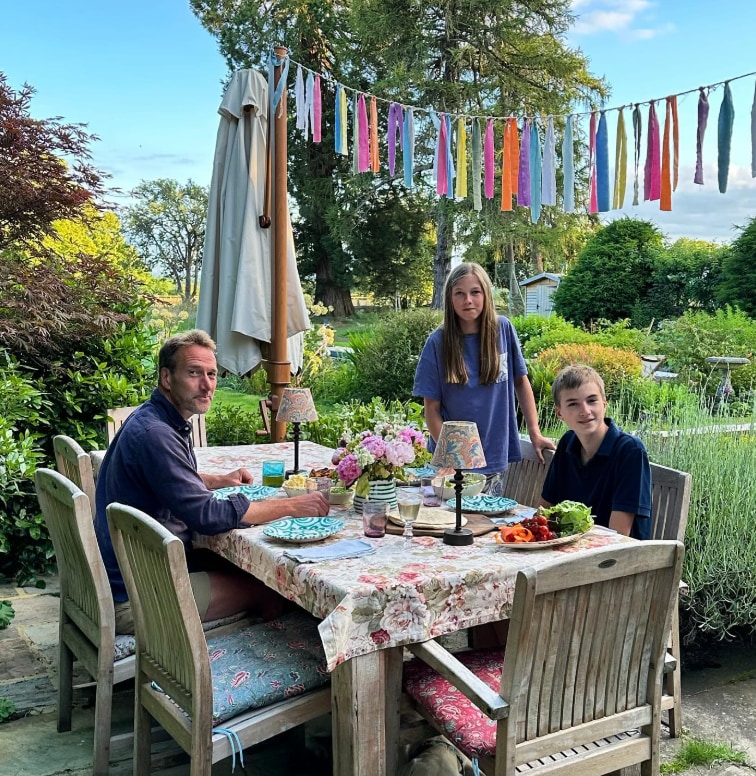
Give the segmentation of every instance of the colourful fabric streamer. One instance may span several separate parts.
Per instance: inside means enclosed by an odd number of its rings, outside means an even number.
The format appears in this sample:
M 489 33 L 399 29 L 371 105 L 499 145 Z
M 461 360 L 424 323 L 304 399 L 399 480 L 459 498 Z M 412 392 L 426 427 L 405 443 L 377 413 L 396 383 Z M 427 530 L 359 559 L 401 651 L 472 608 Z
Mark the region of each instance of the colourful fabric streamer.
M 484 146 L 484 191 L 486 199 L 492 199 L 494 195 L 494 155 L 495 157 L 493 127 L 494 123 L 492 118 L 487 118 Z
M 305 137 L 307 140 L 308 126 L 314 132 L 314 112 L 313 108 L 314 100 L 314 77 L 312 72 L 309 72 L 307 77 L 305 89 Z
M 542 192 L 541 201 L 543 205 L 556 205 L 556 142 L 553 116 L 549 115 L 547 118 L 547 123 L 544 141 L 542 182 Z
M 718 183 L 720 193 L 725 193 L 727 189 L 729 171 L 731 144 L 734 120 L 734 109 L 731 90 L 728 82 L 725 81 L 723 98 L 718 119 Z
M 519 137 L 516 117 L 508 117 L 507 123 L 509 142 L 509 166 L 511 178 L 510 182 L 513 195 L 517 195 L 518 191 L 518 187 L 519 169 L 518 170 L 520 152 L 519 143 Z
M 305 97 L 305 90 L 302 66 L 298 65 L 296 70 L 295 89 L 296 130 L 297 129 L 307 132 L 307 119 Z
M 613 201 L 612 205 L 613 209 L 622 209 L 624 204 L 626 185 L 627 163 L 627 136 L 624 118 L 624 110 L 621 106 L 618 113 L 616 136 L 615 159 L 615 171 L 613 197 Z
M 530 207 L 531 221 L 533 224 L 537 223 L 540 217 L 542 204 L 541 200 L 542 192 L 541 188 L 542 178 L 542 156 L 539 132 L 536 118 L 534 117 L 531 123 L 530 140 L 530 161 L 531 203 Z
M 365 172 L 370 170 L 370 158 L 369 135 L 367 108 L 364 94 L 360 94 L 358 101 L 358 110 L 357 121 L 359 129 L 359 147 L 358 164 L 359 172 Z
M 360 134 L 360 127 L 358 119 L 358 94 L 355 92 L 352 99 L 352 173 L 356 175 L 359 171 L 359 156 Z
M 655 102 L 651 101 L 649 108 L 649 122 L 647 140 L 647 152 L 644 170 L 644 201 L 656 201 L 660 199 L 661 159 L 660 150 L 659 125 L 655 108 Z
M 454 180 L 455 174 L 452 150 L 452 134 L 451 117 L 448 113 L 445 118 L 446 126 L 446 161 L 447 165 L 446 194 L 447 198 L 453 198 L 454 194 Z
M 596 149 L 597 117 L 597 111 L 592 111 L 589 122 L 589 162 L 590 178 L 589 201 L 589 212 L 593 214 L 598 213 L 597 190 Z
M 481 183 L 481 155 L 482 151 L 480 119 L 474 117 L 472 127 L 472 177 L 473 199 L 473 207 L 475 211 L 482 211 Z
M 519 159 L 518 184 L 518 206 L 526 207 L 530 207 L 531 203 L 530 196 L 530 119 L 523 119 L 523 125 L 521 139 Z
M 574 147 L 573 124 L 573 116 L 569 114 L 566 118 L 565 129 L 562 146 L 563 182 L 563 207 L 565 213 L 573 213 L 575 208 L 575 199 L 574 190 L 575 186 L 574 173 Z
M 314 81 L 312 109 L 312 122 L 313 142 L 320 143 L 322 140 L 322 131 L 321 127 L 322 115 L 322 101 L 320 75 L 316 75 Z
M 639 203 L 639 173 L 642 138 L 642 117 L 639 104 L 636 104 L 633 111 L 634 151 L 634 173 L 633 200 L 632 204 L 636 207 Z
M 672 117 L 673 151 L 673 155 L 672 188 L 675 192 L 679 182 L 679 128 L 677 104 L 677 96 L 672 96 L 668 98 L 671 108 Z
M 436 193 L 440 196 L 447 195 L 447 175 L 446 152 L 447 141 L 446 122 L 444 114 L 439 114 L 439 125 L 436 157 L 437 161 L 437 176 Z
M 513 210 L 512 199 L 512 188 L 511 184 L 512 178 L 510 167 L 511 159 L 509 120 L 504 122 L 502 137 L 502 155 L 501 178 L 501 193 L 500 210 L 505 212 Z
M 343 149 L 342 117 L 341 106 L 341 99 L 343 88 L 340 84 L 337 84 L 335 98 L 335 113 L 334 117 L 335 121 L 334 136 L 334 149 L 337 154 L 343 154 Z
M 389 107 L 388 118 L 388 147 L 389 169 L 390 176 L 394 178 L 395 170 L 396 146 L 396 136 L 398 131 L 401 142 L 402 126 L 402 106 L 395 102 L 391 102 Z
M 377 105 L 376 97 L 372 96 L 370 103 L 370 125 L 369 132 L 370 138 L 369 142 L 370 152 L 370 167 L 373 173 L 380 173 L 378 128 Z
M 466 145 L 466 131 L 465 118 L 459 115 L 457 122 L 457 173 L 455 191 L 455 198 L 464 199 L 467 195 L 467 167 L 466 158 L 467 154 Z
M 404 115 L 403 144 L 403 154 L 404 184 L 409 189 L 413 188 L 414 160 L 415 132 L 413 107 L 405 108 Z
M 672 107 L 668 97 L 667 99 L 663 135 L 661 159 L 660 202 L 660 211 L 672 211 L 671 154 L 670 146 L 671 138 Z
M 703 166 L 703 144 L 708 120 L 709 108 L 708 97 L 702 86 L 699 90 L 699 97 L 697 109 L 696 161 L 694 180 L 695 184 L 704 185 Z
M 608 131 L 606 112 L 602 110 L 600 113 L 596 138 L 596 166 L 597 188 L 597 202 L 598 212 L 608 212 L 610 208 L 609 165 L 609 154 Z

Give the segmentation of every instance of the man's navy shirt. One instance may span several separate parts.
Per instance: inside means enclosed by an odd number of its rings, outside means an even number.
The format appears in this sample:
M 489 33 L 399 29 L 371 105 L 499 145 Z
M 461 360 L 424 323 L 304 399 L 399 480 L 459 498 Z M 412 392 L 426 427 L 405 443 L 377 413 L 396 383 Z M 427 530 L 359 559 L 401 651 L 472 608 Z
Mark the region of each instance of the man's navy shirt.
M 250 503 L 247 498 L 235 493 L 226 500 L 215 499 L 199 475 L 191 438 L 191 425 L 156 388 L 149 399 L 129 416 L 108 448 L 98 475 L 96 494 L 96 534 L 110 582 L 115 603 L 127 601 L 126 589 L 116 559 L 107 523 L 106 506 L 116 501 L 137 508 L 162 524 L 181 539 L 189 549 L 192 533 L 213 535 L 237 528 Z
M 565 500 L 578 501 L 590 506 L 598 525 L 608 526 L 611 512 L 617 510 L 631 513 L 636 516 L 631 530 L 631 536 L 638 539 L 649 539 L 651 530 L 651 472 L 646 450 L 641 440 L 626 433 L 616 426 L 611 419 L 606 419 L 607 432 L 597 453 L 584 465 L 581 460 L 581 445 L 574 431 L 567 431 L 560 440 L 542 489 L 542 497 L 550 503 L 555 504 Z

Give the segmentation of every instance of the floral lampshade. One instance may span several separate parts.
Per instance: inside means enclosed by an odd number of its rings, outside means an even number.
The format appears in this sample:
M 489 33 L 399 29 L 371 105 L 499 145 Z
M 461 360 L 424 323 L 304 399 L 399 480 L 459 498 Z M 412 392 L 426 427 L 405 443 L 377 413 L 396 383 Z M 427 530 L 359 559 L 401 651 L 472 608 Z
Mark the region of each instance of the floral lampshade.
M 314 421 L 318 419 L 318 415 L 312 397 L 311 392 L 309 388 L 296 388 L 289 387 L 284 388 L 276 418 L 278 421 L 294 423 L 298 423 Z
M 448 421 L 443 423 L 441 433 L 437 443 L 432 461 L 433 466 L 438 468 L 471 469 L 486 467 L 486 461 L 476 423 L 467 421 Z

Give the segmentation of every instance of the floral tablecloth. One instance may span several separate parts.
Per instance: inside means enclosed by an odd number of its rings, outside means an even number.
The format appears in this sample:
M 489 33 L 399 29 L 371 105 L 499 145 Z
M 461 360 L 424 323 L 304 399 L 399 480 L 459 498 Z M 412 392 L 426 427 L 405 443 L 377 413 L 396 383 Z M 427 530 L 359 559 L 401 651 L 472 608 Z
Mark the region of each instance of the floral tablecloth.
M 214 537 L 197 537 L 197 543 L 206 546 L 257 577 L 322 620 L 319 628 L 330 670 L 345 660 L 385 647 L 410 644 L 509 616 L 518 569 L 553 563 L 569 554 L 590 552 L 592 548 L 633 539 L 596 527 L 574 543 L 546 550 L 528 551 L 505 549 L 495 543 L 491 535 L 478 537 L 471 547 L 451 547 L 434 537 L 415 537 L 410 550 L 404 548 L 404 537 L 388 535 L 380 539 L 364 539 L 360 517 L 349 510 L 332 506 L 332 515 L 343 515 L 346 528 L 325 542 L 359 537 L 375 544 L 378 552 L 363 557 L 302 564 L 282 556 L 289 545 L 266 537 L 261 526 L 237 530 Z M 200 471 L 217 473 L 245 466 L 258 478 L 261 461 L 270 457 L 290 457 L 291 443 L 254 446 L 196 449 Z M 328 466 L 331 450 L 312 443 L 300 444 L 300 460 L 303 467 Z

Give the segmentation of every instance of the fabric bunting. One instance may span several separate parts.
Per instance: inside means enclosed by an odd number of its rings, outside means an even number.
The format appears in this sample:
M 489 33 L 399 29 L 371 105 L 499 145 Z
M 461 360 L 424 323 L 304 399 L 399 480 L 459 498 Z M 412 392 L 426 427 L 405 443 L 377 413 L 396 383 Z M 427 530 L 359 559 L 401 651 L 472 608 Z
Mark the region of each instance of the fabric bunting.
M 405 109 L 404 114 L 403 149 L 404 184 L 409 189 L 413 188 L 414 164 L 415 131 L 414 122 L 414 110 L 410 107 Z
M 529 207 L 531 203 L 530 196 L 530 120 L 524 118 L 521 139 L 519 159 L 518 186 L 518 206 Z
M 624 109 L 619 108 L 616 133 L 615 160 L 615 172 L 613 196 L 613 201 L 612 205 L 613 209 L 622 209 L 624 206 L 626 184 L 627 164 L 627 137 L 624 118 Z
M 304 131 L 306 140 L 308 133 L 308 128 L 312 130 L 314 136 L 314 77 L 311 71 L 307 77 L 305 88 L 305 126 Z
M 530 130 L 530 176 L 531 190 L 530 195 L 531 203 L 530 207 L 531 221 L 534 224 L 538 222 L 541 211 L 542 155 L 537 121 L 533 117 Z
M 447 113 L 445 117 L 446 127 L 446 151 L 447 173 L 446 179 L 447 183 L 446 196 L 453 199 L 454 193 L 454 181 L 455 173 L 453 156 L 452 151 L 452 133 L 451 116 Z
M 439 196 L 447 194 L 447 175 L 446 152 L 447 139 L 446 134 L 446 123 L 444 114 L 438 115 L 439 121 L 436 152 L 436 192 Z
M 556 142 L 553 116 L 548 115 L 544 141 L 541 196 L 541 201 L 543 205 L 557 205 L 556 192 Z
M 717 163 L 718 177 L 718 184 L 720 193 L 725 193 L 727 189 L 730 159 L 731 144 L 734 120 L 734 109 L 729 82 L 725 82 L 724 93 L 718 120 L 718 159 Z
M 573 115 L 566 116 L 565 133 L 562 145 L 563 175 L 563 205 L 565 213 L 573 213 L 575 208 L 574 183 L 574 149 L 573 126 Z
M 358 145 L 359 149 L 358 160 L 358 164 L 359 172 L 365 172 L 370 170 L 370 154 L 369 137 L 367 109 L 364 94 L 360 94 L 358 102 L 358 109 L 357 122 L 359 130 L 358 135 Z
M 295 85 L 295 99 L 296 121 L 296 129 L 300 130 L 307 131 L 307 116 L 305 98 L 305 89 L 303 73 L 301 65 L 298 65 L 296 72 Z
M 473 207 L 475 211 L 482 211 L 481 183 L 481 155 L 482 151 L 480 119 L 475 117 L 472 126 L 472 176 L 473 198 Z
M 466 160 L 467 156 L 466 141 L 466 127 L 464 117 L 460 116 L 457 121 L 457 172 L 455 192 L 455 197 L 461 199 L 467 197 L 467 167 Z
M 354 93 L 352 101 L 352 173 L 357 175 L 360 171 L 359 164 L 360 127 L 358 117 L 358 94 Z
M 516 118 L 510 116 L 507 121 L 509 144 L 509 164 L 512 194 L 516 196 L 518 192 L 519 172 L 519 159 L 520 153 L 518 127 Z
M 492 199 L 494 195 L 494 158 L 495 154 L 494 145 L 494 140 L 493 119 L 487 118 L 486 129 L 484 144 L 484 191 L 486 199 Z
M 678 147 L 679 139 L 677 127 L 677 110 L 676 97 L 671 96 L 666 99 L 666 110 L 663 137 L 661 168 L 660 211 L 672 211 L 672 191 L 677 188 L 678 168 Z M 673 134 L 673 157 L 670 159 L 670 138 Z
M 376 97 L 372 95 L 370 103 L 370 125 L 369 132 L 370 138 L 369 142 L 370 158 L 370 168 L 374 174 L 380 172 L 379 150 L 378 131 L 377 102 Z
M 346 96 L 344 88 L 339 84 L 337 86 L 335 100 L 335 130 L 334 134 L 335 146 L 335 152 L 343 155 L 347 155 L 347 117 Z
M 391 177 L 394 177 L 395 171 L 396 145 L 396 136 L 398 131 L 401 143 L 402 125 L 402 105 L 391 101 L 389 108 L 388 119 L 388 147 L 389 173 Z
M 502 155 L 501 178 L 501 195 L 500 210 L 504 212 L 513 210 L 512 197 L 511 146 L 509 119 L 504 123 L 502 139 Z
M 633 200 L 632 204 L 636 207 L 639 203 L 639 179 L 640 159 L 642 139 L 642 117 L 639 104 L 636 104 L 633 111 L 634 150 L 634 173 Z
M 694 183 L 701 185 L 704 183 L 703 170 L 703 143 L 708 120 L 709 109 L 708 96 L 704 89 L 700 87 L 697 111 L 696 162 L 694 178 Z
M 597 191 L 597 206 L 598 212 L 608 212 L 610 208 L 609 181 L 609 154 L 608 129 L 606 115 L 606 111 L 601 111 L 600 114 L 596 136 L 596 169 Z

